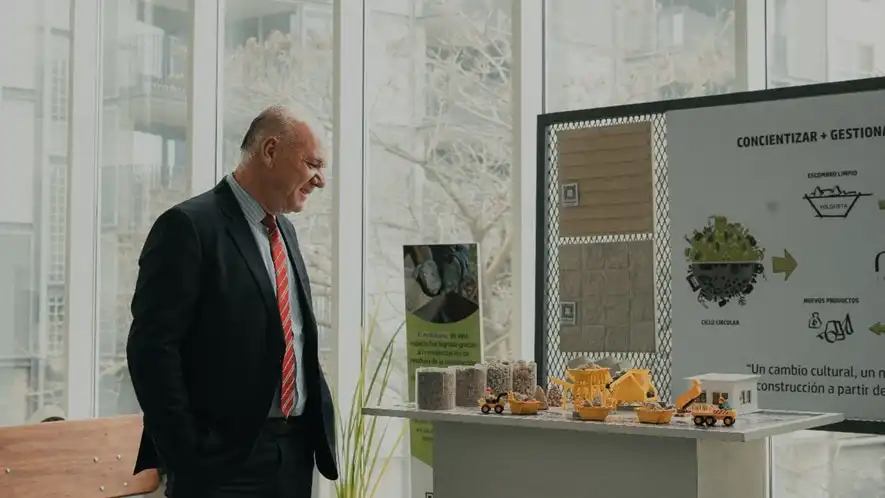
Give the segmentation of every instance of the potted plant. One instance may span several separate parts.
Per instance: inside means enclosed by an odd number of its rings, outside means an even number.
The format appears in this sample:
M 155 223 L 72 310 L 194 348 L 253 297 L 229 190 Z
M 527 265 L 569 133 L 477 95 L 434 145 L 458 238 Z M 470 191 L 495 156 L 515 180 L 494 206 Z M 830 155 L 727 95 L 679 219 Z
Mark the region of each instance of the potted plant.
M 376 321 L 373 316 L 367 329 L 361 330 L 361 354 L 360 373 L 356 388 L 351 398 L 348 420 L 344 421 L 338 412 L 339 438 L 341 442 L 339 449 L 339 478 L 335 483 L 336 498 L 374 498 L 392 459 L 394 452 L 403 439 L 407 426 L 400 429 L 388 452 L 382 453 L 382 446 L 388 434 L 389 422 L 385 421 L 381 427 L 377 417 L 364 417 L 361 412 L 363 406 L 380 404 L 386 392 L 393 366 L 393 356 L 395 341 L 405 324 L 401 324 L 387 342 L 377 363 L 370 369 L 368 365 L 368 359 L 376 329 Z

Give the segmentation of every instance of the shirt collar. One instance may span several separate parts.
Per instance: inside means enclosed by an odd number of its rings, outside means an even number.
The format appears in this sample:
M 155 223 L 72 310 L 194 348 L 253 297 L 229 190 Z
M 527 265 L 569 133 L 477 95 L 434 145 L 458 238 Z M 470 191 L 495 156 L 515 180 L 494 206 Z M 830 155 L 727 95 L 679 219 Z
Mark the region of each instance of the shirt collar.
M 232 174 L 227 174 L 226 180 L 230 186 L 241 208 L 246 219 L 251 223 L 260 225 L 266 214 L 260 203 L 251 196 L 236 180 Z

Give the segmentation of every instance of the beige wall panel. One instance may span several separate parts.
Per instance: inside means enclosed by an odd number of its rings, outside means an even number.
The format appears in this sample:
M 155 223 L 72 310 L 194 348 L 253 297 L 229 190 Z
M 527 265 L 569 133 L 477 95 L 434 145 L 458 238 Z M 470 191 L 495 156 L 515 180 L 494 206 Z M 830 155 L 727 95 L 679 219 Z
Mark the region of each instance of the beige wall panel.
M 651 123 L 644 122 L 557 132 L 560 193 L 560 210 L 559 231 L 561 236 L 574 237 L 640 233 L 651 233 L 653 229 L 653 192 Z

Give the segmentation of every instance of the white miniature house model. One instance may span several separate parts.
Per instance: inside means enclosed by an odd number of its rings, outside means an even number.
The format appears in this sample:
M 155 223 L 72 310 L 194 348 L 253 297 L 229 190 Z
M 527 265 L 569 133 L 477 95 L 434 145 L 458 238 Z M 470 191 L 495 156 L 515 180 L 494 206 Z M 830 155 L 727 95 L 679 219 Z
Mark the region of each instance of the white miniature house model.
M 689 381 L 698 380 L 701 384 L 701 394 L 696 402 L 717 404 L 720 397 L 726 399 L 731 408 L 739 414 L 744 414 L 758 411 L 757 383 L 760 376 L 748 374 L 733 374 L 709 373 L 688 378 Z

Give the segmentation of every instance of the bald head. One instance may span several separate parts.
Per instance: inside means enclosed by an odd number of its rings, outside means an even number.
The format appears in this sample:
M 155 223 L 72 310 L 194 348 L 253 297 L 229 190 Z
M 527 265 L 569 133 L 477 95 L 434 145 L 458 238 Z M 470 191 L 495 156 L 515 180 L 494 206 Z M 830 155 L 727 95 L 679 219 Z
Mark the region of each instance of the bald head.
M 306 124 L 296 119 L 292 112 L 282 106 L 273 106 L 264 110 L 253 119 L 244 137 L 240 147 L 243 154 L 247 156 L 252 155 L 265 139 L 271 137 L 293 139 L 298 128 L 307 128 Z
M 324 163 L 319 153 L 317 140 L 310 126 L 283 106 L 273 106 L 264 110 L 253 119 L 241 143 L 242 161 L 235 174 L 238 181 L 252 184 L 256 192 L 249 192 L 267 199 L 262 202 L 268 212 L 278 213 L 300 211 L 306 198 L 314 188 L 322 188 L 325 184 L 322 170 Z

